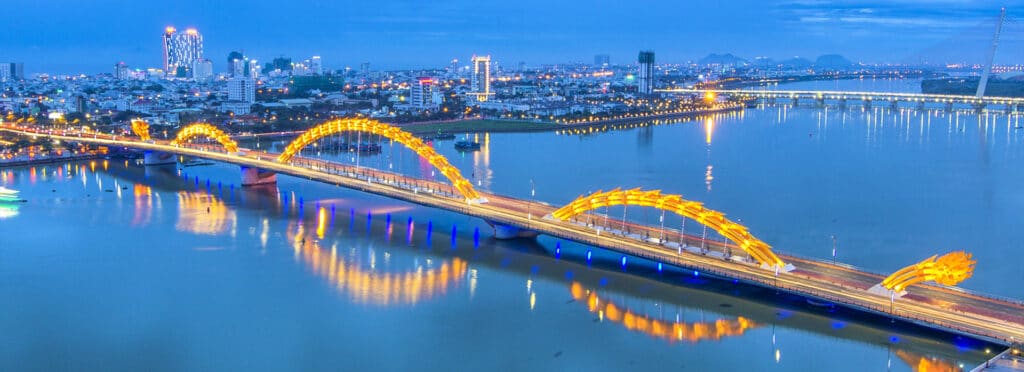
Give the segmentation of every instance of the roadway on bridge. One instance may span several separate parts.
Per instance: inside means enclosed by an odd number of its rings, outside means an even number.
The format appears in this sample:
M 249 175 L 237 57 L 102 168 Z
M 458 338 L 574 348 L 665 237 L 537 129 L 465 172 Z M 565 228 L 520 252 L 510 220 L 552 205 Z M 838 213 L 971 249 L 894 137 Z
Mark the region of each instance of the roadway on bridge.
M 704 241 L 709 249 L 705 255 L 670 247 L 646 238 L 660 236 L 661 228 L 624 222 L 628 233 L 609 229 L 590 227 L 581 222 L 563 221 L 541 217 L 549 214 L 555 209 L 549 205 L 494 194 L 480 193 L 490 202 L 481 204 L 469 203 L 449 184 L 366 168 L 361 168 L 317 159 L 297 157 L 289 164 L 276 163 L 276 154 L 260 153 L 229 154 L 214 146 L 176 147 L 161 141 L 145 142 L 90 133 L 71 132 L 59 134 L 41 133 L 4 125 L 0 130 L 30 135 L 47 135 L 55 139 L 167 152 L 253 167 L 373 193 L 419 204 L 453 211 L 503 224 L 525 228 L 549 235 L 656 261 L 808 296 L 880 314 L 887 314 L 927 326 L 941 328 L 1003 343 L 1024 339 L 1024 304 L 1016 300 L 1000 299 L 953 288 L 921 284 L 910 288 L 907 295 L 891 304 L 888 298 L 869 293 L 865 290 L 880 282 L 884 276 L 841 265 L 784 255 L 779 257 L 797 267 L 794 271 L 781 273 L 763 268 L 743 259 L 726 260 L 721 253 L 733 246 L 715 241 Z M 686 236 L 687 246 L 699 246 L 702 241 L 700 237 Z M 621 220 L 610 224 L 622 226 Z

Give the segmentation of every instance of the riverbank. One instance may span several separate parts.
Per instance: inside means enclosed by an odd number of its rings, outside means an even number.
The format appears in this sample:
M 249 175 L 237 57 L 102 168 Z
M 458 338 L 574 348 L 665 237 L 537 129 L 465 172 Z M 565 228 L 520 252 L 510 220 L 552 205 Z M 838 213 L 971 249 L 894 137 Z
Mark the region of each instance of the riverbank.
M 694 117 L 704 115 L 741 110 L 745 107 L 742 103 L 722 107 L 697 110 L 687 112 L 658 115 L 598 120 L 583 123 L 563 124 L 548 121 L 542 122 L 484 119 L 478 119 L 437 123 L 411 124 L 397 125 L 401 128 L 414 134 L 459 133 L 482 133 L 487 132 L 491 133 L 510 132 L 538 132 L 555 131 L 569 129 L 581 129 L 603 127 L 609 125 L 642 122 L 653 120 L 678 119 Z
M 79 155 L 64 156 L 50 157 L 36 157 L 28 159 L 18 158 L 7 160 L 0 160 L 0 168 L 49 164 L 67 162 L 71 161 L 92 160 L 101 158 L 105 155 L 97 154 L 83 154 Z
M 682 119 L 717 113 L 736 111 L 744 108 L 744 104 L 731 104 L 722 107 L 703 109 L 685 112 L 656 115 L 598 120 L 582 123 L 564 124 L 548 121 L 534 121 L 491 119 L 476 119 L 396 124 L 392 124 L 410 133 L 423 136 L 441 134 L 509 133 L 548 132 L 570 129 L 577 129 L 598 128 L 610 125 L 643 122 L 653 120 Z M 271 139 L 290 138 L 300 135 L 303 131 L 283 132 L 240 135 L 231 136 L 237 140 Z

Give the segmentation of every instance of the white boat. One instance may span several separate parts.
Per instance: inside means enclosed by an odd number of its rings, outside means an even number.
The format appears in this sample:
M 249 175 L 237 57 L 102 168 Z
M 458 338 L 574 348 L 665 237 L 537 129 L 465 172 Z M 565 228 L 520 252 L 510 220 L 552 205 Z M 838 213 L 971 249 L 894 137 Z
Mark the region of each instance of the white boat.
M 7 196 L 16 197 L 19 192 L 19 191 L 11 189 L 5 188 L 7 187 L 0 186 L 0 196 Z
M 6 188 L 0 185 L 0 202 L 4 202 L 21 201 L 21 200 L 18 196 L 19 191 L 11 189 Z

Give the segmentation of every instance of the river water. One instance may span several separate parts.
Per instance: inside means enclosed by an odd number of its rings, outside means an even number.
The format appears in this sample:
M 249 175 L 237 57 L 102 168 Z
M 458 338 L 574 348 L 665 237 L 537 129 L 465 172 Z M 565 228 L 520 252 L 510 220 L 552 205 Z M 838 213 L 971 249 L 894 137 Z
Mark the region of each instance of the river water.
M 583 257 L 588 247 L 547 237 L 532 241 L 492 241 L 488 225 L 473 218 L 280 175 L 277 187 L 240 189 L 237 166 L 204 163 L 148 168 L 120 160 L 0 169 L 0 185 L 20 190 L 25 203 L 0 205 L 0 370 L 483 370 L 621 370 L 625 369 L 903 371 L 939 366 L 969 369 L 987 359 L 985 345 L 869 321 L 843 311 L 830 312 L 772 293 L 682 273 L 660 273 L 603 262 L 598 251 L 590 264 Z M 750 227 L 752 233 L 786 253 L 830 259 L 835 235 L 838 261 L 885 273 L 938 253 L 965 249 L 978 259 L 976 274 L 961 287 L 1021 299 L 1024 268 L 1014 261 L 1022 236 L 1017 213 L 1024 208 L 1024 175 L 1018 171 L 1024 137 L 1016 118 L 995 112 L 983 114 L 770 106 L 693 120 L 625 126 L 584 133 L 514 133 L 468 135 L 484 144 L 479 152 L 459 153 L 448 140 L 433 144 L 480 189 L 560 205 L 584 193 L 617 187 L 659 189 L 705 203 Z M 307 149 L 305 154 L 426 177 L 442 176 L 400 145 L 384 142 L 381 154 L 330 153 L 321 147 Z M 659 211 L 611 208 L 607 217 L 659 224 Z M 898 81 L 876 83 L 897 92 L 915 85 Z M 333 140 L 359 142 L 376 139 L 348 134 Z M 865 82 L 827 83 L 855 91 Z M 665 216 L 666 229 L 678 229 L 682 221 Z M 792 84 L 793 89 L 820 88 L 811 83 Z M 282 144 L 259 143 L 250 148 L 278 147 Z M 685 230 L 702 234 L 693 222 Z

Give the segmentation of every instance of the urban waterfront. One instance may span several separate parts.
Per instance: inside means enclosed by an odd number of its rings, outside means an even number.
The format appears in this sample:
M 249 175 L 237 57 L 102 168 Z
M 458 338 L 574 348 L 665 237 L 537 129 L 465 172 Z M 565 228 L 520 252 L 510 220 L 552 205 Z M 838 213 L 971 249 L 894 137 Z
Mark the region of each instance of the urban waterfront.
M 21 190 L 27 202 L 5 210 L 0 225 L 0 296 L 17 305 L 0 316 L 0 369 L 130 369 L 158 365 L 169 369 L 330 369 L 342 366 L 358 369 L 602 369 L 913 370 L 923 363 L 971 368 L 991 356 L 947 337 L 927 338 L 788 301 L 765 301 L 757 291 L 701 279 L 684 279 L 582 261 L 584 246 L 542 236 L 536 241 L 493 241 L 484 221 L 282 175 L 276 188 L 240 189 L 237 167 L 220 164 L 155 168 L 112 161 L 0 170 L 0 185 Z M 483 190 L 561 205 L 591 190 L 640 187 L 678 193 L 728 213 L 781 252 L 830 259 L 833 235 L 838 238 L 837 260 L 885 274 L 940 251 L 967 249 L 978 259 L 978 271 L 961 287 L 1013 298 L 1024 297 L 1016 285 L 1024 271 L 1007 258 L 1020 235 L 1011 221 L 1024 202 L 1012 190 L 1022 181 L 1012 167 L 1021 155 L 1016 119 L 1002 114 L 981 115 L 773 106 L 693 120 L 584 134 L 526 133 L 480 134 L 481 151 L 459 153 L 445 140 L 433 146 Z M 434 173 L 409 151 L 386 145 L 379 155 L 305 153 L 428 178 Z M 684 340 L 639 332 L 639 322 L 660 322 L 686 332 Z M 657 225 L 658 214 L 637 210 L 626 217 Z M 621 219 L 623 208 L 605 213 Z M 459 239 L 449 240 L 453 226 Z

